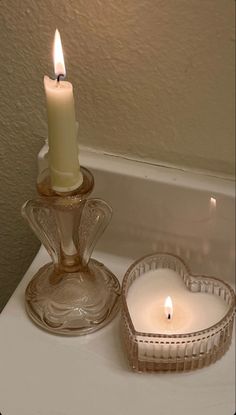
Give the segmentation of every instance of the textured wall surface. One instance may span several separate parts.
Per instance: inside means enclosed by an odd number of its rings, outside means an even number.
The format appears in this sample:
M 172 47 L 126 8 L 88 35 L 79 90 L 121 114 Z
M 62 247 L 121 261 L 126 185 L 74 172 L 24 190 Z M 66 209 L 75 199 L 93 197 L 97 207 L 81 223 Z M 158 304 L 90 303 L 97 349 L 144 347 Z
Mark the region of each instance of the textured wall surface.
M 1 97 L 0 108 L 0 162 L 1 188 L 0 211 L 1 218 L 0 253 L 1 268 L 0 281 L 0 305 L 4 302 L 26 269 L 38 247 L 38 243 L 20 216 L 20 207 L 24 200 L 33 195 L 36 172 L 36 155 L 47 133 L 45 106 L 42 78 L 44 74 L 52 75 L 52 42 L 56 26 L 61 31 L 67 69 L 68 79 L 73 82 L 76 94 L 80 96 L 79 102 L 80 140 L 86 146 L 134 158 L 141 158 L 163 164 L 168 163 L 200 170 L 208 170 L 215 174 L 232 174 L 234 169 L 233 97 L 234 83 L 233 57 L 235 37 L 234 32 L 234 0 L 78 0 L 23 0 L 0 0 Z

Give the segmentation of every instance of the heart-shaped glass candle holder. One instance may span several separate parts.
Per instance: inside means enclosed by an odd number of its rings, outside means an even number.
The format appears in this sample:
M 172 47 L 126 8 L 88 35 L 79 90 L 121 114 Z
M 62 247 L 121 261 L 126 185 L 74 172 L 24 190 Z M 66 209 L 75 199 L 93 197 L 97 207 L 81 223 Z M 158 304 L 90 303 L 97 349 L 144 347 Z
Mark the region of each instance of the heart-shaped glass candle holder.
M 157 253 L 142 258 L 131 265 L 124 277 L 122 289 L 122 331 L 129 362 L 133 370 L 140 372 L 170 371 L 179 372 L 201 368 L 214 362 L 224 354 L 231 344 L 235 306 L 235 295 L 233 290 L 228 284 L 217 278 L 202 276 L 193 276 L 180 258 L 169 254 Z M 173 314 L 173 321 L 167 305 L 167 314 L 165 315 L 164 301 L 157 299 L 166 295 L 169 289 L 171 293 L 174 305 Z M 196 309 L 196 304 L 199 299 L 200 304 Z M 178 291 L 178 283 L 182 289 Z M 174 318 L 175 308 L 176 303 L 176 314 Z M 179 282 L 175 280 L 177 275 Z M 185 295 L 180 295 L 180 291 Z

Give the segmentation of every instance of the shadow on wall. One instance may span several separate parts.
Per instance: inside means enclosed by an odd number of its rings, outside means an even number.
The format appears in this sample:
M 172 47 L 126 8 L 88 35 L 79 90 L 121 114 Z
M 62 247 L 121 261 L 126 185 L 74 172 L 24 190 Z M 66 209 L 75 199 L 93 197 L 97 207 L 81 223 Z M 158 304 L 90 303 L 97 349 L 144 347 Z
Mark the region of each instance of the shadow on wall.
M 15 289 L 31 263 L 40 246 L 39 242 L 28 227 L 28 225 L 20 219 L 17 213 L 14 222 L 17 227 L 17 236 L 14 229 L 9 231 L 8 238 L 5 239 L 5 247 L 4 252 L 1 248 L 0 259 L 0 312 L 1 312 L 12 293 Z

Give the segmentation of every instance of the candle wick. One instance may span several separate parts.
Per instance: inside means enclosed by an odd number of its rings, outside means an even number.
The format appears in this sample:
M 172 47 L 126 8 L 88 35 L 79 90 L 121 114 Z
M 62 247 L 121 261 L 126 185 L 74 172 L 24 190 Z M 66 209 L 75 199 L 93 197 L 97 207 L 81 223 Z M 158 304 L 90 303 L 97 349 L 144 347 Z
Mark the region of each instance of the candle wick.
M 57 82 L 59 83 L 61 76 L 63 79 L 64 75 L 65 74 L 59 74 L 57 77 Z
M 168 313 L 168 317 L 167 317 L 169 321 L 171 319 L 171 315 L 172 314 Z

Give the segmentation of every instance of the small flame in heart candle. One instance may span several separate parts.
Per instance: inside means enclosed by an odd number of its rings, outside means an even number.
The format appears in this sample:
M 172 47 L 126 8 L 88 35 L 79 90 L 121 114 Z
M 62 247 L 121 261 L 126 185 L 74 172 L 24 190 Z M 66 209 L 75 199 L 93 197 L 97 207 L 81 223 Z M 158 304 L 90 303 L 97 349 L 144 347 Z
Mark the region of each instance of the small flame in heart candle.
M 171 320 L 173 316 L 173 305 L 172 300 L 170 296 L 168 296 L 165 300 L 164 306 L 165 314 L 168 320 Z
M 211 326 L 221 319 L 226 312 L 228 307 L 227 303 L 219 296 L 203 292 L 192 292 L 187 289 L 181 276 L 173 270 L 165 268 L 157 268 L 159 269 L 147 271 L 142 277 L 136 279 L 129 289 L 127 299 L 128 308 L 134 326 L 137 331 L 142 333 L 177 334 L 190 333 L 201 330 Z

